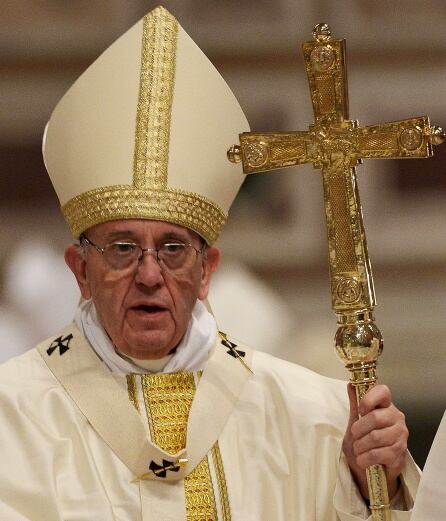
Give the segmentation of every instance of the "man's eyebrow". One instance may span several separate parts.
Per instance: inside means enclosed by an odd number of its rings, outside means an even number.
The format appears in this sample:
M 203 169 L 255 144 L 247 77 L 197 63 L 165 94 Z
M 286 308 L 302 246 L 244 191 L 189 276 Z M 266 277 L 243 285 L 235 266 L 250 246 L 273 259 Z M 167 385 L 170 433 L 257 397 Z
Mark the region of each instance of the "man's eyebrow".
M 192 242 L 192 238 L 186 231 L 182 232 L 174 230 L 170 230 L 172 231 L 167 231 L 161 234 L 157 237 L 157 242 L 160 242 L 168 240 L 177 240 L 185 242 Z M 123 229 L 114 231 L 106 235 L 106 239 L 108 242 L 121 239 L 129 239 L 136 242 L 139 242 L 138 234 L 130 230 Z
M 174 231 L 170 231 L 165 233 L 160 236 L 160 240 L 180 240 L 186 242 L 190 242 L 192 238 L 186 233 L 182 233 Z
M 106 239 L 109 240 L 113 240 L 121 238 L 131 238 L 132 240 L 136 240 L 136 236 L 135 236 L 134 232 L 133 232 L 129 230 L 117 230 L 119 231 L 110 232 L 110 233 L 106 235 Z

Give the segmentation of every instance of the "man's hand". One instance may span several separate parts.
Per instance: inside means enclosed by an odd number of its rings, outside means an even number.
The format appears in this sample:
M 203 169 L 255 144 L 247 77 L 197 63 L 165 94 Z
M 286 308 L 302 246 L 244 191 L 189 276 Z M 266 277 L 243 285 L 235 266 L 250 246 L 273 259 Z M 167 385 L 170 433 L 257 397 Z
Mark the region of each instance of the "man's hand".
M 369 499 L 365 468 L 375 464 L 385 465 L 390 500 L 395 494 L 398 487 L 398 478 L 402 471 L 407 448 L 408 430 L 406 426 L 404 414 L 393 405 L 389 388 L 384 385 L 377 385 L 369 390 L 363 398 L 358 407 L 354 387 L 348 383 L 348 391 L 350 403 L 350 417 L 343 443 L 343 449 L 352 473 L 363 497 Z

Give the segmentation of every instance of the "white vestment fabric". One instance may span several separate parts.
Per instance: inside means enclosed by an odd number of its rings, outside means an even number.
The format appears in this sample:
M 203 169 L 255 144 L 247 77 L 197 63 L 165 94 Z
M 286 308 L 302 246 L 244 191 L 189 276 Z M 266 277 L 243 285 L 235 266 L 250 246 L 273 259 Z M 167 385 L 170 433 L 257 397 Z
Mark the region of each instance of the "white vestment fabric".
M 216 334 L 202 376 L 193 373 L 197 385 L 187 423 L 187 441 L 184 449 L 173 455 L 166 452 L 152 442 L 142 419 L 129 399 L 128 380 L 124 373 L 111 370 L 92 348 L 75 323 L 32 350 L 0 366 L 0 521 L 187 521 L 184 480 L 217 445 L 221 459 L 217 471 L 226 495 L 217 510 L 219 520 L 246 521 L 351 521 L 369 518 L 370 513 L 360 496 L 341 453 L 341 444 L 348 418 L 346 383 L 323 377 L 301 367 L 231 342 Z M 418 483 L 418 471 L 409 457 L 403 476 L 403 492 L 409 508 Z M 392 521 L 409 521 L 410 512 L 392 511 Z M 164 476 L 149 471 L 149 463 L 165 464 Z M 252 375 L 236 356 L 234 349 L 252 370 Z M 210 465 L 211 478 L 216 481 L 214 466 Z M 179 460 L 187 462 L 184 467 L 175 466 Z
M 445 413 L 438 429 L 425 464 L 413 511 L 413 515 L 410 521 L 445 521 L 446 517 L 446 496 L 445 491 L 446 469 L 446 413 Z

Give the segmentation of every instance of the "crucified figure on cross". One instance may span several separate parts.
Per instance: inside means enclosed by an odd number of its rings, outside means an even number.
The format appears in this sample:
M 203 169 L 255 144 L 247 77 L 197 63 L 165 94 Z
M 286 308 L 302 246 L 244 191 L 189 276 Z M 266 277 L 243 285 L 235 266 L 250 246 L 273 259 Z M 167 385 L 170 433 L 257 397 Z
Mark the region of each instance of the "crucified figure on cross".
M 383 349 L 382 336 L 374 321 L 375 295 L 356 177 L 356 167 L 365 158 L 424 158 L 433 155 L 433 146 L 443 142 L 446 136 L 440 127 L 430 126 L 428 117 L 419 117 L 359 128 L 358 121 L 349 120 L 347 82 L 345 59 L 345 40 L 332 39 L 328 24 L 318 24 L 313 31 L 313 40 L 302 44 L 315 120 L 308 131 L 240 134 L 240 144 L 232 146 L 228 151 L 228 159 L 233 162 L 242 162 L 244 173 L 249 174 L 309 163 L 322 170 L 330 268 L 332 307 L 336 314 L 339 327 L 335 337 L 337 353 L 351 373 L 351 382 L 355 385 L 358 402 L 376 381 L 376 362 Z M 381 465 L 375 465 L 367 469 L 371 509 L 374 521 L 390 521 L 390 513 L 385 474 Z

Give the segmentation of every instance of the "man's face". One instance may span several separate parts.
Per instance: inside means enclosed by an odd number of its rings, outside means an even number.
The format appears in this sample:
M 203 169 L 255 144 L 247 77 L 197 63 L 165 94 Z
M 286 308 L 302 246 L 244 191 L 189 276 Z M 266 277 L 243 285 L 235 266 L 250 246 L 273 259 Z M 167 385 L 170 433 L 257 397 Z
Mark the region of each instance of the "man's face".
M 65 251 L 66 262 L 75 275 L 84 298 L 93 300 L 100 320 L 119 353 L 138 359 L 154 359 L 164 357 L 178 345 L 186 331 L 195 302 L 206 298 L 212 273 L 217 267 L 219 260 L 219 250 L 214 247 L 208 248 L 204 254 L 197 254 L 193 265 L 185 271 L 171 272 L 161 269 L 153 253 L 145 253 L 140 263 L 130 270 L 115 270 L 108 265 L 103 256 L 93 246 L 85 244 L 82 248 L 71 244 Z M 94 226 L 85 233 L 86 237 L 101 248 L 112 242 L 133 242 L 145 248 L 156 248 L 164 242 L 175 240 L 191 244 L 200 251 L 203 243 L 197 234 L 181 226 L 161 221 L 131 220 L 112 221 Z

